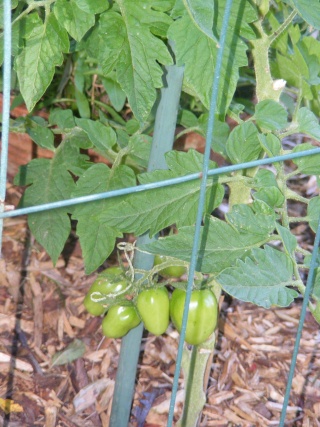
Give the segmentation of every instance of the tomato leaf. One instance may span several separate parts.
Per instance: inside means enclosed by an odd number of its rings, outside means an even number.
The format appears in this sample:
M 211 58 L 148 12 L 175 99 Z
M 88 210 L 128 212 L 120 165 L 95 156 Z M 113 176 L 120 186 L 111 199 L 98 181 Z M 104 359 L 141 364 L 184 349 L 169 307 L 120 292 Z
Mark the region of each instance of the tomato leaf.
M 259 139 L 259 141 L 262 147 L 267 153 L 270 157 L 280 155 L 281 149 L 282 148 L 281 141 L 274 135 L 269 133 L 268 135 L 260 134 L 258 135 Z
M 171 25 L 167 36 L 174 41 L 177 65 L 185 65 L 184 90 L 194 96 L 199 97 L 205 107 L 209 109 L 212 87 L 212 79 L 216 62 L 218 48 L 215 39 L 219 38 L 225 6 L 225 0 L 221 0 L 214 3 L 214 14 L 209 5 L 206 12 L 203 5 L 209 2 L 189 1 L 188 5 L 192 3 L 192 10 L 177 10 L 182 16 Z M 256 19 L 256 14 L 249 2 L 238 0 L 233 2 L 224 52 L 221 74 L 225 83 L 220 85 L 218 98 L 217 109 L 218 114 L 223 117 L 228 108 L 237 85 L 239 74 L 238 68 L 247 65 L 246 45 L 238 35 L 241 35 L 248 39 L 256 38 L 248 24 Z M 206 13 L 206 18 L 199 27 L 199 20 L 203 17 Z M 213 39 L 211 33 L 213 27 Z
M 57 18 L 60 23 L 76 41 L 80 41 L 89 29 L 93 26 L 95 22 L 95 18 L 91 11 L 86 11 L 81 7 L 90 7 L 89 3 L 85 4 L 83 0 L 79 6 L 79 0 L 72 0 L 68 1 L 62 0 L 56 0 L 54 7 L 54 12 Z
M 99 267 L 113 250 L 116 238 L 123 235 L 117 228 L 112 227 L 103 219 L 103 215 L 106 209 L 110 206 L 119 204 L 118 198 L 110 200 L 103 200 L 76 206 L 73 213 L 73 218 L 78 220 L 77 231 L 82 249 L 85 263 L 86 273 L 89 274 Z M 100 163 L 92 166 L 81 176 L 77 182 L 72 196 L 74 197 L 99 193 L 118 188 L 122 188 L 135 185 L 136 181 L 135 176 L 132 170 L 126 166 L 120 166 L 114 170 L 112 170 L 104 164 Z
M 207 36 L 216 42 L 219 40 L 214 36 L 212 28 L 214 13 L 214 4 L 209 2 L 204 2 L 201 0 L 183 0 L 183 2 L 189 15 L 195 26 Z
M 292 0 L 292 2 L 300 15 L 308 24 L 319 30 L 320 28 L 320 4 L 318 0 Z
M 303 97 L 310 100 L 314 98 L 313 90 L 312 86 L 320 83 L 318 75 L 320 71 L 319 50 L 319 41 L 314 39 L 311 37 L 306 37 L 300 41 L 300 31 L 298 31 L 298 36 L 297 40 L 293 40 L 294 44 L 293 49 L 287 52 L 277 52 L 275 59 L 271 64 L 272 74 L 278 78 L 285 78 L 288 86 L 292 86 L 301 89 Z
M 221 272 L 216 279 L 227 293 L 241 300 L 254 303 L 255 304 L 267 308 L 273 305 L 284 307 L 290 305 L 299 293 L 288 287 L 293 285 L 293 265 L 291 259 L 285 254 L 266 245 L 264 249 L 256 248 L 252 249 L 251 254 L 243 261 L 238 259 L 236 266 L 228 268 Z
M 97 147 L 99 150 L 104 151 L 112 148 L 116 144 L 117 140 L 116 135 L 114 131 L 111 127 L 107 127 L 97 120 L 96 121 L 87 119 L 80 119 L 76 118 L 75 121 L 78 126 L 85 131 L 93 145 Z
M 251 122 L 245 122 L 235 127 L 232 132 L 231 132 L 227 141 L 226 148 L 227 154 L 233 164 L 241 163 L 250 161 L 258 159 L 261 152 L 261 148 L 258 137 L 258 131 L 255 125 Z
M 280 104 L 273 100 L 267 99 L 269 100 L 264 100 L 258 103 L 255 108 L 255 113 L 254 117 L 256 120 L 257 125 L 263 129 L 272 131 L 273 130 L 279 130 L 285 128 L 287 125 L 287 113 L 285 109 Z
M 316 196 L 316 197 L 311 198 L 308 205 L 307 214 L 309 220 L 309 224 L 312 230 L 315 232 L 317 231 L 320 213 L 320 196 Z
M 121 200 L 105 211 L 103 218 L 109 225 L 126 232 L 132 232 L 139 235 L 149 230 L 151 236 L 164 228 L 175 223 L 178 227 L 193 224 L 196 217 L 200 188 L 200 184 L 198 180 L 192 181 L 166 187 L 159 188 L 146 192 L 127 195 L 117 199 Z M 195 172 L 201 172 L 202 155 L 192 150 L 187 153 L 177 152 L 168 152 L 166 158 L 169 166 L 171 170 L 160 170 L 140 175 L 138 180 L 143 184 L 150 183 L 173 178 Z M 224 192 L 223 187 L 217 183 L 217 178 L 208 178 L 206 200 L 206 213 L 210 212 L 221 203 Z M 214 161 L 210 167 L 215 167 Z
M 285 198 L 284 196 L 279 189 L 280 188 L 274 187 L 270 187 L 266 188 L 261 188 L 256 192 L 252 195 L 255 200 L 260 200 L 265 202 L 268 205 L 273 208 L 279 208 L 283 205 Z
M 108 77 L 105 77 L 101 79 L 104 87 L 110 99 L 111 104 L 112 104 L 116 111 L 121 111 L 125 103 L 126 98 L 126 94 L 124 92 L 121 88 L 118 82 L 109 75 Z
M 104 0 L 77 0 L 77 5 L 80 9 L 89 14 L 92 13 L 92 14 L 96 14 L 101 13 L 110 8 L 110 3 Z
M 297 241 L 295 236 L 289 230 L 278 223 L 277 222 L 276 227 L 277 231 L 283 243 L 284 248 L 286 252 L 289 256 L 292 256 L 297 246 Z
M 237 259 L 241 258 L 244 254 L 254 247 L 262 246 L 268 239 L 269 233 L 266 232 L 257 234 L 246 230 L 242 232 L 230 225 L 216 218 L 210 218 L 206 226 L 201 228 L 200 242 L 200 247 L 197 261 L 196 270 L 205 273 L 219 273 L 228 267 L 234 265 Z M 181 259 L 186 261 L 190 261 L 194 237 L 194 226 L 186 227 L 181 227 L 178 234 L 166 237 L 150 244 L 142 246 L 142 249 L 154 254 L 161 254 Z
M 87 164 L 86 162 L 87 156 L 78 154 L 80 149 L 65 141 L 57 148 L 54 159 L 34 159 L 28 165 L 20 167 L 19 173 L 16 176 L 14 181 L 16 185 L 29 185 L 24 194 L 20 202 L 20 207 L 33 206 L 71 198 L 71 194 L 75 187 L 74 181 L 68 170 L 83 171 Z M 60 208 L 52 210 L 30 214 L 28 217 L 28 224 L 37 241 L 43 246 L 55 264 L 62 251 L 71 229 L 68 213 L 72 208 Z
M 163 72 L 160 64 L 172 64 L 172 58 L 163 41 L 153 35 L 151 29 L 155 28 L 167 27 L 172 21 L 170 17 L 164 13 L 152 10 L 153 2 L 149 0 L 139 0 L 134 2 L 127 0 L 117 0 L 121 13 L 111 10 L 101 15 L 99 24 L 100 46 L 100 60 L 103 71 L 106 76 L 114 69 L 116 70 L 116 78 L 128 98 L 129 103 L 137 119 L 142 123 L 146 120 L 156 99 L 156 88 L 163 87 L 162 76 Z
M 73 115 L 72 110 L 68 109 L 64 110 L 57 108 L 51 110 L 49 118 L 49 123 L 51 124 L 55 124 L 62 130 L 73 129 L 75 125 L 75 120 Z
M 51 82 L 55 71 L 55 67 L 61 65 L 63 61 L 63 52 L 68 52 L 69 48 L 69 41 L 67 32 L 61 27 L 56 18 L 52 13 L 47 18 L 44 24 L 35 12 L 34 13 L 28 16 L 27 25 L 27 29 L 25 35 L 25 47 L 16 59 L 15 66 L 19 81 L 20 89 L 29 112 L 32 110 L 36 103 L 41 97 Z
M 40 117 L 28 117 L 26 120 L 26 130 L 28 134 L 35 143 L 41 147 L 55 152 L 54 141 L 54 135 L 50 129 L 46 126 L 48 125 L 46 121 Z
M 262 213 L 255 213 L 253 209 L 249 206 L 245 204 L 240 204 L 233 206 L 231 212 L 226 214 L 226 219 L 228 223 L 237 229 L 241 233 L 247 233 L 247 232 L 259 235 L 265 235 L 271 233 L 275 228 L 275 215 L 266 215 Z
M 314 113 L 305 107 L 303 107 L 299 109 L 297 117 L 298 127 L 297 132 L 303 133 L 315 139 L 320 141 L 320 126 L 317 118 Z
M 315 154 L 310 156 L 293 159 L 293 163 L 297 165 L 300 173 L 301 172 L 311 175 L 319 175 L 320 173 L 320 154 Z M 302 143 L 302 144 L 295 146 L 293 150 L 291 151 L 296 152 L 306 151 L 308 150 L 315 149 L 316 147 L 309 143 Z

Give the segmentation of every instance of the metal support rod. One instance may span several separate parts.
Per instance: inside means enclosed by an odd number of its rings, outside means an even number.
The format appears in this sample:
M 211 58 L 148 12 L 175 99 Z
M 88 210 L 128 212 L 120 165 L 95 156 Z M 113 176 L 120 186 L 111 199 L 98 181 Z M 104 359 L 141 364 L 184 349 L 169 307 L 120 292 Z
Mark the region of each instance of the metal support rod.
M 161 91 L 161 96 L 156 115 L 155 126 L 149 163 L 148 167 L 148 171 L 167 168 L 164 156 L 166 152 L 171 150 L 173 143 L 183 77 L 183 68 L 175 66 L 166 67 L 165 84 Z M 110 422 L 110 427 L 127 427 L 131 410 L 137 368 L 140 351 L 141 340 L 143 331 L 143 325 L 141 324 L 129 332 L 122 340 L 119 362 L 116 379 Z M 134 267 L 140 269 L 148 270 L 152 268 L 153 264 L 153 256 L 148 254 L 136 252 L 134 260 Z M 144 234 L 137 239 L 137 246 L 148 243 L 152 241 L 148 234 Z
M 279 427 L 283 427 L 285 424 L 286 413 L 289 401 L 293 378 L 299 349 L 300 345 L 301 338 L 308 305 L 314 281 L 315 271 L 319 264 L 318 259 L 320 239 L 320 218 L 319 218 L 317 230 L 315 238 L 314 245 L 307 282 L 303 299 L 303 301 L 296 337 L 288 378 L 286 388 L 282 410 L 280 420 Z
M 110 191 L 84 196 L 37 205 L 6 212 L 0 213 L 0 218 L 6 218 L 19 216 L 42 211 L 75 205 L 119 196 L 141 192 L 163 187 L 193 181 L 191 180 L 202 179 L 203 175 L 202 172 L 198 172 L 161 181 L 154 182 L 133 187 L 128 187 Z M 299 152 L 293 152 L 288 154 L 251 161 L 208 170 L 208 176 L 217 176 L 234 172 L 240 170 L 258 167 L 264 165 L 315 155 L 320 155 L 320 148 L 313 149 Z
M 7 172 L 8 154 L 9 132 L 10 95 L 11 77 L 11 0 L 3 0 L 3 6 L 4 10 L 3 17 L 4 20 L 3 25 L 4 30 L 3 34 L 4 38 L 4 52 L 3 75 L 3 97 L 2 120 L 2 134 L 0 170 L 0 213 L 4 212 L 5 206 L 6 186 Z M 3 225 L 3 219 L 0 217 L 0 258 L 1 256 Z

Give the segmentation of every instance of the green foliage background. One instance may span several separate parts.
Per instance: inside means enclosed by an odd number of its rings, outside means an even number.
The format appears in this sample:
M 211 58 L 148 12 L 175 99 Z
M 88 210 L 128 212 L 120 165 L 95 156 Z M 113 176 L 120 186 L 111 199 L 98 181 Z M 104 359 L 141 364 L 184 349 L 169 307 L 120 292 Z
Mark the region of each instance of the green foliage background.
M 184 67 L 183 91 L 178 121 L 184 133 L 195 132 L 205 135 L 209 103 L 225 0 L 206 1 L 192 0 L 70 0 L 12 1 L 14 68 L 12 72 L 17 79 L 17 96 L 13 105 L 24 100 L 30 114 L 11 122 L 11 131 L 28 133 L 36 144 L 53 152 L 53 159 L 35 159 L 21 168 L 15 179 L 15 184 L 27 186 L 20 205 L 29 206 L 179 177 L 201 171 L 202 155 L 192 150 L 187 153 L 172 150 L 166 154 L 167 170 L 146 172 L 150 149 L 159 89 L 166 84 L 165 66 L 176 64 Z M 229 24 L 216 112 L 217 121 L 211 148 L 233 165 L 287 152 L 312 149 L 311 142 L 320 141 L 319 111 L 320 65 L 320 45 L 318 32 L 320 25 L 319 1 L 258 1 L 234 0 Z M 293 173 L 320 175 L 319 156 L 295 160 L 296 170 L 288 175 L 282 165 L 276 164 L 272 170 L 246 170 L 209 179 L 201 247 L 197 267 L 200 272 L 211 274 L 231 295 L 265 306 L 290 304 L 296 294 L 294 287 L 303 293 L 303 284 L 299 278 L 299 268 L 306 268 L 296 257 L 297 253 L 307 256 L 307 252 L 292 241 L 287 203 L 292 198 L 307 205 L 306 220 L 314 230 L 319 211 L 318 195 L 309 201 L 290 190 L 287 184 Z M 161 253 L 189 261 L 199 190 L 197 180 L 146 192 L 140 192 L 79 206 L 31 214 L 28 219 L 32 233 L 56 263 L 71 230 L 71 219 L 76 221 L 87 274 L 95 271 L 112 252 L 116 239 L 126 233 L 154 235 L 167 227 L 176 226 L 179 232 L 143 248 L 153 253 Z M 210 215 L 221 203 L 228 189 L 230 209 L 224 222 Z M 307 141 L 288 151 L 282 140 L 297 133 L 304 134 Z M 106 159 L 107 164 L 91 162 L 86 152 L 90 148 Z M 48 122 L 32 114 L 43 106 L 50 110 Z M 243 97 L 242 87 L 255 91 L 256 98 Z M 276 272 L 270 272 L 272 264 L 284 270 L 280 281 Z M 258 278 L 262 294 L 248 278 L 248 274 Z M 273 247 L 279 240 L 284 251 L 280 252 Z M 317 303 L 319 292 L 317 288 L 313 295 Z M 214 169 L 218 166 L 212 161 L 209 168 Z M 233 130 L 227 124 L 233 119 Z

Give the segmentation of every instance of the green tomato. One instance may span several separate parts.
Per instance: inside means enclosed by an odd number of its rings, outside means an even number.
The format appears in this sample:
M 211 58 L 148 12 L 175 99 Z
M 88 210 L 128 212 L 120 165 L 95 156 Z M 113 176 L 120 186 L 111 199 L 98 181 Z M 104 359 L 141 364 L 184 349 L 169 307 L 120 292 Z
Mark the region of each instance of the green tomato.
M 141 320 L 135 307 L 131 305 L 132 306 L 127 306 L 115 305 L 110 308 L 105 316 L 102 321 L 102 330 L 104 335 L 110 338 L 118 338 L 122 337 L 127 334 L 130 330 L 139 325 Z
M 160 271 L 159 272 L 160 275 L 166 277 L 180 278 L 186 271 L 186 268 L 182 266 L 171 266 L 165 268 Z M 168 260 L 169 259 L 165 256 L 161 255 L 156 255 L 154 259 L 154 265 L 159 265 Z
M 87 311 L 91 314 L 95 316 L 100 316 L 105 312 L 107 308 L 103 306 L 103 304 L 97 301 L 93 301 L 91 297 L 93 293 L 101 293 L 101 298 L 104 296 L 109 296 L 113 294 L 117 294 L 124 290 L 128 287 L 128 282 L 123 273 L 122 269 L 118 267 L 111 267 L 102 272 L 91 286 L 89 290 L 84 299 L 83 303 Z M 99 295 L 95 294 L 94 297 L 99 299 Z
M 186 342 L 193 345 L 198 345 L 206 341 L 216 328 L 218 317 L 218 304 L 215 296 L 212 291 L 208 289 L 196 290 L 192 291 L 189 308 L 185 339 Z M 181 331 L 183 314 L 186 297 L 186 291 L 179 289 L 175 289 L 172 294 L 172 297 L 170 303 L 170 313 L 171 319 L 174 325 L 179 332 Z
M 142 320 L 146 329 L 151 333 L 155 335 L 159 335 L 163 334 L 166 330 L 169 324 L 169 299 L 168 292 L 165 286 L 160 288 L 143 290 L 137 297 L 136 305 Z

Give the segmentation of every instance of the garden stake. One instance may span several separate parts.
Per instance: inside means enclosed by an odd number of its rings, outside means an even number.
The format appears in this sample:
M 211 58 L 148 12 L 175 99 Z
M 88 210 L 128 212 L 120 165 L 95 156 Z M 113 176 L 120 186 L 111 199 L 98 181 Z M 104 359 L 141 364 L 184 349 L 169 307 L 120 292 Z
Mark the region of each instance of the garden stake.
M 4 53 L 3 76 L 3 97 L 2 120 L 2 135 L 1 154 L 0 177 L 0 214 L 4 211 L 5 206 L 6 186 L 8 155 L 9 133 L 9 123 L 10 101 L 11 71 L 11 0 L 4 0 L 3 5 L 3 19 Z M 3 219 L 0 217 L 0 259 L 1 257 L 2 243 Z
M 153 139 L 148 168 L 149 171 L 156 169 L 167 169 L 164 153 L 172 149 L 175 130 L 183 76 L 183 67 L 172 66 L 167 68 L 166 83 L 161 90 L 161 98 L 157 110 Z M 141 324 L 129 332 L 122 340 L 120 356 L 116 379 L 110 422 L 110 427 L 127 427 L 130 415 L 137 367 L 143 330 L 143 324 Z M 137 251 L 134 260 L 134 268 L 148 270 L 152 268 L 154 256 Z M 137 239 L 137 247 L 155 240 L 150 238 L 148 232 Z
M 315 275 L 315 270 L 319 265 L 317 258 L 319 253 L 320 235 L 320 217 L 319 219 L 316 236 L 315 237 L 314 245 L 310 267 L 302 305 L 300 317 L 299 321 L 293 353 L 287 382 L 283 405 L 281 414 L 279 427 L 284 427 L 285 420 L 286 416 L 286 411 L 288 406 L 293 378 L 299 349 L 302 332 L 307 310 L 309 299 L 310 297 Z
M 176 366 L 172 390 L 167 426 L 171 427 L 173 423 L 174 410 L 178 386 L 179 376 L 181 368 L 182 362 L 184 343 L 186 332 L 188 313 L 196 265 L 196 261 L 200 242 L 200 228 L 202 220 L 205 200 L 206 185 L 212 138 L 215 121 L 216 106 L 217 102 L 221 68 L 229 19 L 233 0 L 227 0 L 224 13 L 220 37 L 216 66 L 214 72 L 208 124 L 201 182 L 199 199 L 193 244 L 190 262 L 187 290 L 179 342 Z M 200 401 L 192 411 L 185 405 L 182 417 L 183 422 L 181 427 L 193 427 L 197 425 L 200 415 L 199 410 L 203 409 L 203 388 L 204 374 L 206 370 L 208 355 L 202 362 L 201 368 L 203 372 L 201 380 L 202 382 L 202 391 L 200 394 Z M 189 380 L 187 395 L 190 402 L 198 400 L 199 395 Z M 192 358 L 192 366 L 191 373 L 200 363 L 197 359 L 196 349 Z

